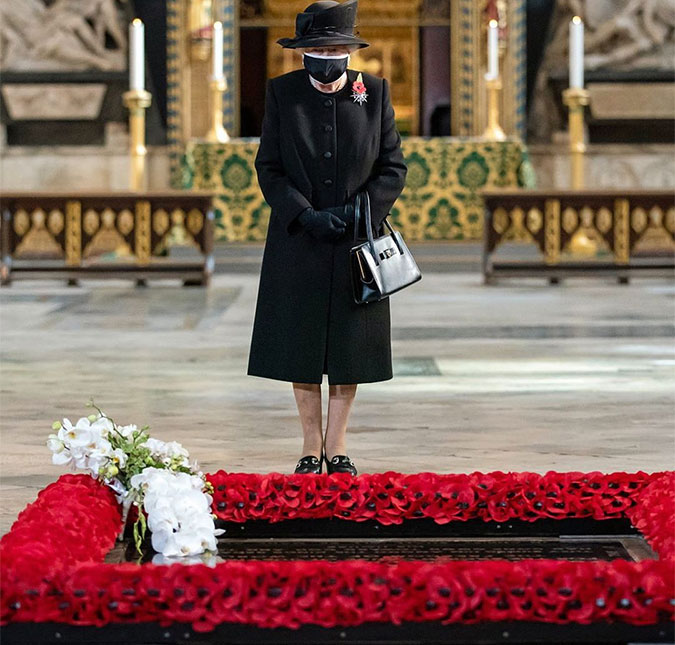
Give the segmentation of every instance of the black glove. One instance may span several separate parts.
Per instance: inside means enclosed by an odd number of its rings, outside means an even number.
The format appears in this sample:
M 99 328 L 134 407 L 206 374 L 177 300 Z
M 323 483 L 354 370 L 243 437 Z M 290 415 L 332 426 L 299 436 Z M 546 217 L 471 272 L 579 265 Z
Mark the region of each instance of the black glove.
M 355 218 L 354 211 L 354 205 L 352 202 L 348 202 L 343 206 L 337 206 L 324 209 L 325 210 L 332 213 L 337 216 L 343 221 L 345 225 L 349 225 L 354 223 Z
M 336 215 L 326 209 L 317 211 L 310 207 L 306 209 L 298 215 L 298 221 L 314 238 L 324 241 L 328 241 L 335 240 L 345 234 L 346 226 L 342 220 Z

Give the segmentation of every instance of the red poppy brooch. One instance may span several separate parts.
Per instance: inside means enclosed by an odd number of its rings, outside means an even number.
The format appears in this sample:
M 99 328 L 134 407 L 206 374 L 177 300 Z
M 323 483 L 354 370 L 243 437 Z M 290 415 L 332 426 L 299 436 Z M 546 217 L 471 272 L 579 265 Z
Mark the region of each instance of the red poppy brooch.
M 358 75 L 352 86 L 352 97 L 355 103 L 363 104 L 367 100 L 367 96 L 366 88 L 363 82 L 362 74 L 360 71 Z

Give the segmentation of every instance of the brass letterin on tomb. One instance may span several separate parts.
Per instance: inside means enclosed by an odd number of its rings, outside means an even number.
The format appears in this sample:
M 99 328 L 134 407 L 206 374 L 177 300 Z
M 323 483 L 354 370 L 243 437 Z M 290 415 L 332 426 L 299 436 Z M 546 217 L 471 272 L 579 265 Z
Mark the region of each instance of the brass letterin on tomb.
M 545 233 L 545 250 L 544 257 L 546 264 L 555 264 L 559 262 L 560 246 L 560 213 L 561 207 L 560 200 L 556 199 L 550 199 L 545 201 L 545 213 L 544 217 Z
M 78 266 L 81 262 L 82 245 L 81 232 L 81 202 L 72 200 L 66 203 L 65 249 L 66 260 L 66 264 L 70 266 Z

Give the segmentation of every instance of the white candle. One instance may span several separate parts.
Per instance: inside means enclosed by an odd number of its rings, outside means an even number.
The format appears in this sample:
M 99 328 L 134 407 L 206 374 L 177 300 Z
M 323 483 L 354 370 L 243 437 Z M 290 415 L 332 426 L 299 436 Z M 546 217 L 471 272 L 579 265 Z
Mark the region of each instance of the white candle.
M 135 90 L 144 90 L 144 23 L 139 19 L 134 19 L 129 26 L 129 75 L 130 89 Z
M 489 23 L 488 30 L 488 65 L 487 78 L 492 79 L 498 78 L 499 74 L 498 34 L 498 30 L 499 26 L 496 20 L 492 19 Z
M 569 43 L 569 80 L 570 88 L 581 89 L 584 85 L 584 24 L 579 16 L 575 16 L 570 22 Z
M 212 75 L 214 80 L 223 80 L 223 27 L 221 22 L 217 21 L 213 25 L 212 52 Z

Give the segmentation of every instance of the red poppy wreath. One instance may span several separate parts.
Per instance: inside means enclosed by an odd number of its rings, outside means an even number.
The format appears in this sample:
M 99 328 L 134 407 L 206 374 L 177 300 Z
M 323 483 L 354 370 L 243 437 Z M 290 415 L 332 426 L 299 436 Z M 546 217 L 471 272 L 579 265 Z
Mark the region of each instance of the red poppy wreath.
M 622 622 L 637 625 L 654 625 L 675 618 L 675 472 L 546 472 L 474 472 L 469 474 L 399 473 L 295 475 L 216 472 L 196 477 L 198 500 L 209 489 L 206 533 L 213 534 L 211 516 L 225 522 L 308 520 L 323 518 L 390 525 L 426 518 L 439 525 L 455 522 L 591 518 L 597 520 L 628 519 L 656 553 L 657 559 L 596 561 L 559 559 L 396 561 L 342 560 L 229 560 L 167 565 L 161 559 L 146 563 L 104 563 L 123 527 L 126 495 L 108 479 L 113 467 L 115 477 L 127 477 L 136 458 L 139 468 L 149 467 L 188 476 L 181 448 L 149 440 L 142 428 L 119 426 L 106 416 L 94 415 L 75 424 L 63 423 L 48 441 L 58 463 L 80 459 L 90 474 L 65 474 L 39 492 L 0 541 L 0 623 L 50 622 L 99 627 L 112 623 L 191 623 L 194 631 L 210 631 L 222 624 L 296 628 L 311 624 L 325 627 L 432 621 L 440 625 L 492 621 L 534 621 L 552 623 Z M 143 502 L 130 507 L 127 522 L 136 526 L 138 517 L 153 516 Z M 159 450 L 174 454 L 160 459 Z M 154 530 L 162 533 L 163 518 Z M 93 441 L 98 452 L 88 452 Z

